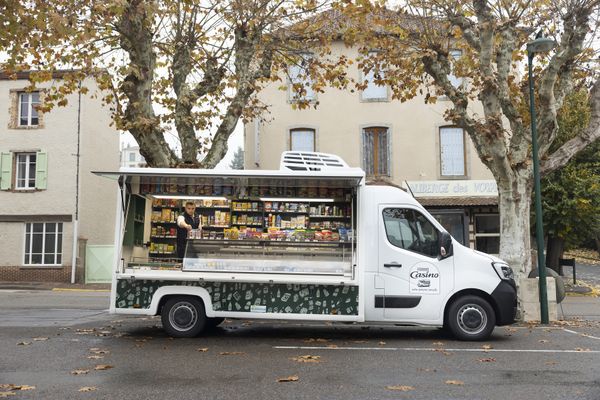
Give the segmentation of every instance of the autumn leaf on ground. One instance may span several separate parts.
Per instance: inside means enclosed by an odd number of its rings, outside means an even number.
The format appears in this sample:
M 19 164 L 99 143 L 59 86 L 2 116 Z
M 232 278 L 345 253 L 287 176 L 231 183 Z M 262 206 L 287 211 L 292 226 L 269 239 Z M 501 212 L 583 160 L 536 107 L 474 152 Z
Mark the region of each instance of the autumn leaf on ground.
M 387 386 L 386 389 L 396 391 L 402 391 L 404 392 L 414 390 L 416 389 L 412 386 L 402 385 L 396 385 L 394 386 Z
M 277 381 L 278 382 L 294 382 L 299 380 L 299 377 L 296 375 L 290 375 L 292 376 L 278 378 Z
M 32 339 L 34 340 L 32 341 L 45 341 L 49 339 L 48 337 L 37 337 Z
M 115 367 L 111 366 L 113 365 L 100 364 L 94 367 L 95 370 L 107 370 Z
M 10 391 L 22 391 L 33 390 L 36 388 L 35 386 L 25 385 L 5 384 L 1 384 L 0 387 L 2 389 L 7 389 Z
M 549 361 L 544 364 L 546 365 L 555 365 L 559 363 L 555 361 L 554 361 Z
M 244 352 L 234 351 L 232 352 L 221 352 L 218 354 L 223 355 L 243 355 L 247 354 Z
M 24 346 L 30 345 L 31 343 L 32 342 L 21 341 L 23 342 L 18 342 L 17 345 Z
M 200 352 L 207 352 L 208 350 L 208 348 L 198 348 L 197 351 Z
M 369 341 L 367 340 L 355 340 L 351 342 L 354 343 L 360 343 L 358 344 L 362 343 L 366 343 Z
M 448 356 L 452 354 L 452 353 L 447 351 L 443 349 L 436 349 L 435 352 L 438 352 L 444 354 L 442 355 Z
M 539 340 L 539 343 L 547 343 L 550 341 L 548 340 L 543 339 Z
M 417 368 L 417 371 L 424 372 L 437 372 L 437 370 L 436 369 L 422 368 Z
M 76 369 L 72 371 L 71 370 L 71 374 L 76 375 L 83 375 L 89 373 L 89 369 Z
M 386 345 L 386 342 L 384 341 L 380 341 L 378 344 L 381 346 Z
M 464 385 L 464 382 L 459 380 L 446 380 L 445 383 L 449 385 L 455 385 L 460 386 Z
M 326 348 L 337 348 L 339 347 L 335 344 L 331 344 L 326 346 L 328 347 Z
M 483 359 L 478 359 L 479 362 L 495 362 L 496 360 L 496 358 L 481 358 Z
M 90 348 L 90 352 L 94 354 L 101 355 L 109 354 L 110 352 L 111 351 L 107 350 L 96 348 L 92 348 L 91 350 Z
M 317 338 L 308 338 L 310 339 L 305 339 L 304 342 L 308 343 L 321 342 L 319 343 L 328 342 L 330 341 L 329 339 Z
M 440 341 L 435 341 L 437 342 L 433 342 L 432 345 L 437 346 L 443 346 L 444 344 L 444 343 Z
M 91 355 L 86 357 L 89 359 L 103 359 L 104 357 L 100 355 Z
M 17 393 L 9 391 L 3 391 L 5 392 L 0 392 L 0 398 L 7 398 L 9 396 L 13 396 Z
M 320 360 L 321 356 L 309 355 L 301 355 L 303 356 L 293 357 L 291 359 L 298 362 L 309 363 L 317 363 L 321 362 Z
M 588 348 L 582 348 L 578 347 L 574 349 L 579 352 L 587 352 L 591 350 Z
M 96 391 L 97 389 L 98 388 L 93 386 L 91 387 L 82 387 L 77 391 L 82 392 L 87 392 Z
M 493 348 L 491 345 L 487 344 L 486 344 L 481 347 L 485 350 L 489 350 Z

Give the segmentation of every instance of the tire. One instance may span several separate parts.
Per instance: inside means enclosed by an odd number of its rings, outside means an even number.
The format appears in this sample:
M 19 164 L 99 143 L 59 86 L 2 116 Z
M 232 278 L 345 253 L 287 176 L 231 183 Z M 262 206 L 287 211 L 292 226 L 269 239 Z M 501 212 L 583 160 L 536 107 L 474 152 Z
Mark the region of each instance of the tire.
M 200 299 L 190 296 L 176 296 L 168 299 L 162 308 L 161 317 L 163 328 L 169 336 L 177 338 L 189 338 L 197 336 L 204 330 L 207 324 L 207 318 L 205 314 L 205 309 L 203 303 Z
M 224 318 L 216 317 L 214 318 L 207 318 L 206 329 L 214 329 L 224 321 Z
M 480 341 L 489 338 L 496 324 L 496 317 L 492 306 L 485 300 L 479 296 L 471 295 L 467 295 L 457 299 L 449 306 L 447 317 L 447 323 L 448 327 L 452 333 L 458 340 L 469 341 Z

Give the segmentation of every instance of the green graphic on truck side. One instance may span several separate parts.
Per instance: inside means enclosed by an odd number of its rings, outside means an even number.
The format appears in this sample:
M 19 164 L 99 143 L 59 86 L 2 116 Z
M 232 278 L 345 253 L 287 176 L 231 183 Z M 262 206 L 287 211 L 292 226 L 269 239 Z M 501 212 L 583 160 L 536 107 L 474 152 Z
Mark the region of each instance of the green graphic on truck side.
M 358 286 L 326 285 L 286 284 L 215 282 L 125 280 L 119 280 L 117 285 L 116 308 L 149 308 L 154 294 L 160 286 L 199 286 L 206 289 L 211 298 L 214 311 L 251 312 L 346 315 L 358 315 Z

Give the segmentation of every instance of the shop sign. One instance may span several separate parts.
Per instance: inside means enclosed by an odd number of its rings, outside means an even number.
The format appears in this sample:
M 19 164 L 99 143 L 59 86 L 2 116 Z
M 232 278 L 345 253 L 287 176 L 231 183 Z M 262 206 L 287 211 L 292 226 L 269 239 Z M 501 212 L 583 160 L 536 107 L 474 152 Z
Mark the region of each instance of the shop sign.
M 409 181 L 407 182 L 411 190 L 415 197 L 453 197 L 472 196 L 493 197 L 498 195 L 497 186 L 495 180 L 466 180 L 444 181 Z

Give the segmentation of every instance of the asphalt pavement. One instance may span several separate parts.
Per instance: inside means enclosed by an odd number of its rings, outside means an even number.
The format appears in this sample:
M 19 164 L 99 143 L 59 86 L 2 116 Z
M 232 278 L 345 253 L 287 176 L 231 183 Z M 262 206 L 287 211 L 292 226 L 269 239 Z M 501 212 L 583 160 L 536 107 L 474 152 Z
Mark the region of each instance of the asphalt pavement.
M 222 326 L 202 337 L 191 339 L 172 339 L 165 336 L 157 317 L 128 317 L 107 314 L 108 292 L 0 291 L 0 392 L 11 392 L 10 399 L 312 399 L 569 399 L 600 400 L 600 321 L 593 318 L 600 306 L 599 298 L 568 297 L 564 306 L 567 320 L 550 326 L 519 325 L 497 328 L 489 342 L 458 342 L 437 329 L 367 326 L 306 322 L 226 320 Z M 23 390 L 11 390 L 9 385 L 26 385 Z

